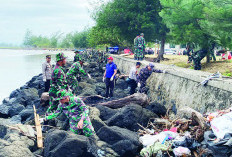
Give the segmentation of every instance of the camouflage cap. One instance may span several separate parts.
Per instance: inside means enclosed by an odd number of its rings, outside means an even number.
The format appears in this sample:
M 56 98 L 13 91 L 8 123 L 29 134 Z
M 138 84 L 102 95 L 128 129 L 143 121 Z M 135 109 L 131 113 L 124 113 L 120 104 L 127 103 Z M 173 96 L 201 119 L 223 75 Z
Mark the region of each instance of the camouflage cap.
M 64 53 L 58 53 L 56 56 L 56 60 L 57 62 L 63 60 L 67 58 L 67 55 L 66 57 Z
M 144 33 L 141 33 L 140 36 L 144 36 Z
M 62 89 L 61 90 L 57 92 L 57 96 L 56 100 L 58 101 L 59 100 L 64 99 L 72 95 L 73 94 L 71 94 L 68 92 L 66 91 L 68 90 Z

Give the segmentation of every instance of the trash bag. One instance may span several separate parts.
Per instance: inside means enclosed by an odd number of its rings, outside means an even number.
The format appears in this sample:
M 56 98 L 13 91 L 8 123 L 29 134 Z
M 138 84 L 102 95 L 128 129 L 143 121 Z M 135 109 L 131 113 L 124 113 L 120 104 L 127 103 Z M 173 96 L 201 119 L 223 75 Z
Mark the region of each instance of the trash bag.
M 222 139 L 223 139 L 226 133 L 232 133 L 232 112 L 228 113 L 220 117 L 215 118 L 211 121 L 210 125 L 211 124 L 212 129 L 214 133 L 217 137 L 217 138 Z
M 215 141 L 217 138 L 213 132 L 211 131 L 206 131 L 204 134 L 204 141 L 206 145 L 207 148 L 213 151 L 213 155 L 216 157 L 222 157 L 222 156 L 226 157 L 230 155 L 232 155 L 232 150 L 231 146 L 232 144 L 231 137 L 232 139 L 232 134 L 225 134 L 224 139 L 221 139 L 219 142 L 215 143 Z
M 174 140 L 173 143 L 173 147 L 177 148 L 178 147 L 185 147 L 191 150 L 197 150 L 198 147 L 200 147 L 200 144 L 195 140 L 191 138 L 187 137 L 184 137 L 178 140 Z

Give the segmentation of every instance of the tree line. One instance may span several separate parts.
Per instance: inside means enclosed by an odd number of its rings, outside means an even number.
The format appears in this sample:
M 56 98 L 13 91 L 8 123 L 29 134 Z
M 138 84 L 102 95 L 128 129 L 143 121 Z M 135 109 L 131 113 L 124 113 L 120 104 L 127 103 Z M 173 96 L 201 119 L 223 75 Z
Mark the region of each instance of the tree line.
M 89 31 L 90 30 L 86 30 L 81 32 L 74 32 L 66 34 L 59 32 L 54 33 L 50 36 L 49 37 L 40 35 L 35 35 L 29 30 L 27 30 L 25 34 L 23 45 L 26 47 L 35 48 L 70 48 L 68 49 L 75 48 L 86 48 L 88 45 L 87 38 Z
M 167 42 L 175 44 L 186 44 L 190 43 L 195 45 L 198 49 L 209 48 L 212 44 L 226 48 L 232 48 L 232 43 L 231 39 L 232 35 L 232 4 L 231 0 L 141 0 L 112 0 L 107 3 L 103 4 L 96 8 L 92 15 L 96 25 L 86 31 L 67 34 L 59 41 L 61 34 L 56 33 L 49 38 L 46 38 L 42 36 L 37 36 L 35 40 L 33 35 L 25 35 L 30 37 L 30 41 L 26 39 L 25 45 L 31 45 L 31 43 L 38 46 L 61 47 L 94 47 L 98 45 L 119 46 L 126 46 L 133 47 L 134 38 L 141 33 L 145 34 L 146 42 L 161 43 L 161 51 L 159 57 L 161 57 L 164 50 L 164 44 Z

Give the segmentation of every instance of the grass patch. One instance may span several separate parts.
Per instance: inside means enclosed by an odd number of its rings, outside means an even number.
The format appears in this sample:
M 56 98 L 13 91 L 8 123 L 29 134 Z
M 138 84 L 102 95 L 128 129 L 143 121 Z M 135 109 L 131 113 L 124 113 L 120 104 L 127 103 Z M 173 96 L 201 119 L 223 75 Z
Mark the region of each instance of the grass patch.
M 179 67 L 185 68 L 189 68 L 191 66 L 188 64 L 183 62 L 179 62 L 179 63 L 174 64 Z
M 211 72 L 209 73 L 214 73 L 218 71 L 224 75 L 225 76 L 227 76 L 232 77 L 232 60 L 222 60 L 220 56 L 218 56 L 216 57 L 217 61 L 211 61 L 210 63 L 206 63 L 206 58 L 205 58 L 201 61 L 202 65 L 202 71 Z M 165 60 L 160 62 L 161 64 L 174 65 L 178 66 L 179 67 L 185 68 L 194 69 L 193 64 L 194 63 L 188 64 L 190 63 L 187 63 L 188 58 L 187 56 L 179 55 L 164 55 Z M 157 58 L 157 55 L 146 55 L 146 58 L 150 58 L 152 59 Z M 133 58 L 133 56 L 129 56 L 129 58 Z

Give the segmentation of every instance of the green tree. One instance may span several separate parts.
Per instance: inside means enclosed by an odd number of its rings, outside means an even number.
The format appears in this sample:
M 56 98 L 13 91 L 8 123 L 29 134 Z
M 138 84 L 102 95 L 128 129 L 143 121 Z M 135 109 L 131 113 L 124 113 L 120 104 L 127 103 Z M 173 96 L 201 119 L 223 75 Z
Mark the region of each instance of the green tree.
M 59 45 L 60 48 L 70 48 L 74 47 L 72 41 L 72 37 L 73 39 L 72 33 L 69 33 L 65 35 L 65 36 L 61 41 Z
M 58 40 L 61 38 L 62 34 L 63 33 L 57 32 L 53 34 L 52 35 L 50 39 L 50 48 L 57 48 L 58 44 Z
M 32 32 L 28 29 L 27 28 L 25 35 L 23 43 L 23 45 L 29 47 L 33 45 L 31 38 L 32 40 Z
M 222 46 L 228 48 L 232 49 L 232 25 L 231 21 L 232 17 L 232 1 L 230 0 L 205 0 L 204 3 L 205 3 L 205 7 L 204 11 L 206 16 L 206 20 L 202 22 L 202 25 L 204 28 L 206 30 L 215 38 L 217 43 Z
M 145 38 L 147 42 L 153 42 L 157 39 L 161 40 L 163 45 L 164 45 L 166 38 L 166 33 L 168 30 L 162 22 L 162 18 L 158 15 L 162 8 L 159 0 L 126 0 L 128 1 L 122 0 L 113 0 L 106 4 L 101 6 L 95 13 L 92 18 L 96 21 L 96 25 L 91 31 L 89 37 L 89 42 L 91 45 L 104 44 L 116 45 L 125 46 L 132 46 L 135 37 L 141 33 L 145 33 Z
M 231 42 L 231 35 L 232 26 L 231 22 L 232 14 L 232 2 L 229 0 L 160 0 L 163 7 L 163 9 L 160 14 L 164 22 L 170 30 L 169 34 L 174 44 L 175 43 L 193 43 L 200 49 L 207 49 L 208 51 L 207 62 L 209 62 L 209 51 L 211 46 L 215 43 L 225 47 L 232 47 Z
M 75 48 L 84 48 L 88 47 L 88 40 L 87 40 L 89 32 L 88 30 L 84 30 L 86 31 L 79 32 L 75 32 L 72 37 L 72 42 Z

